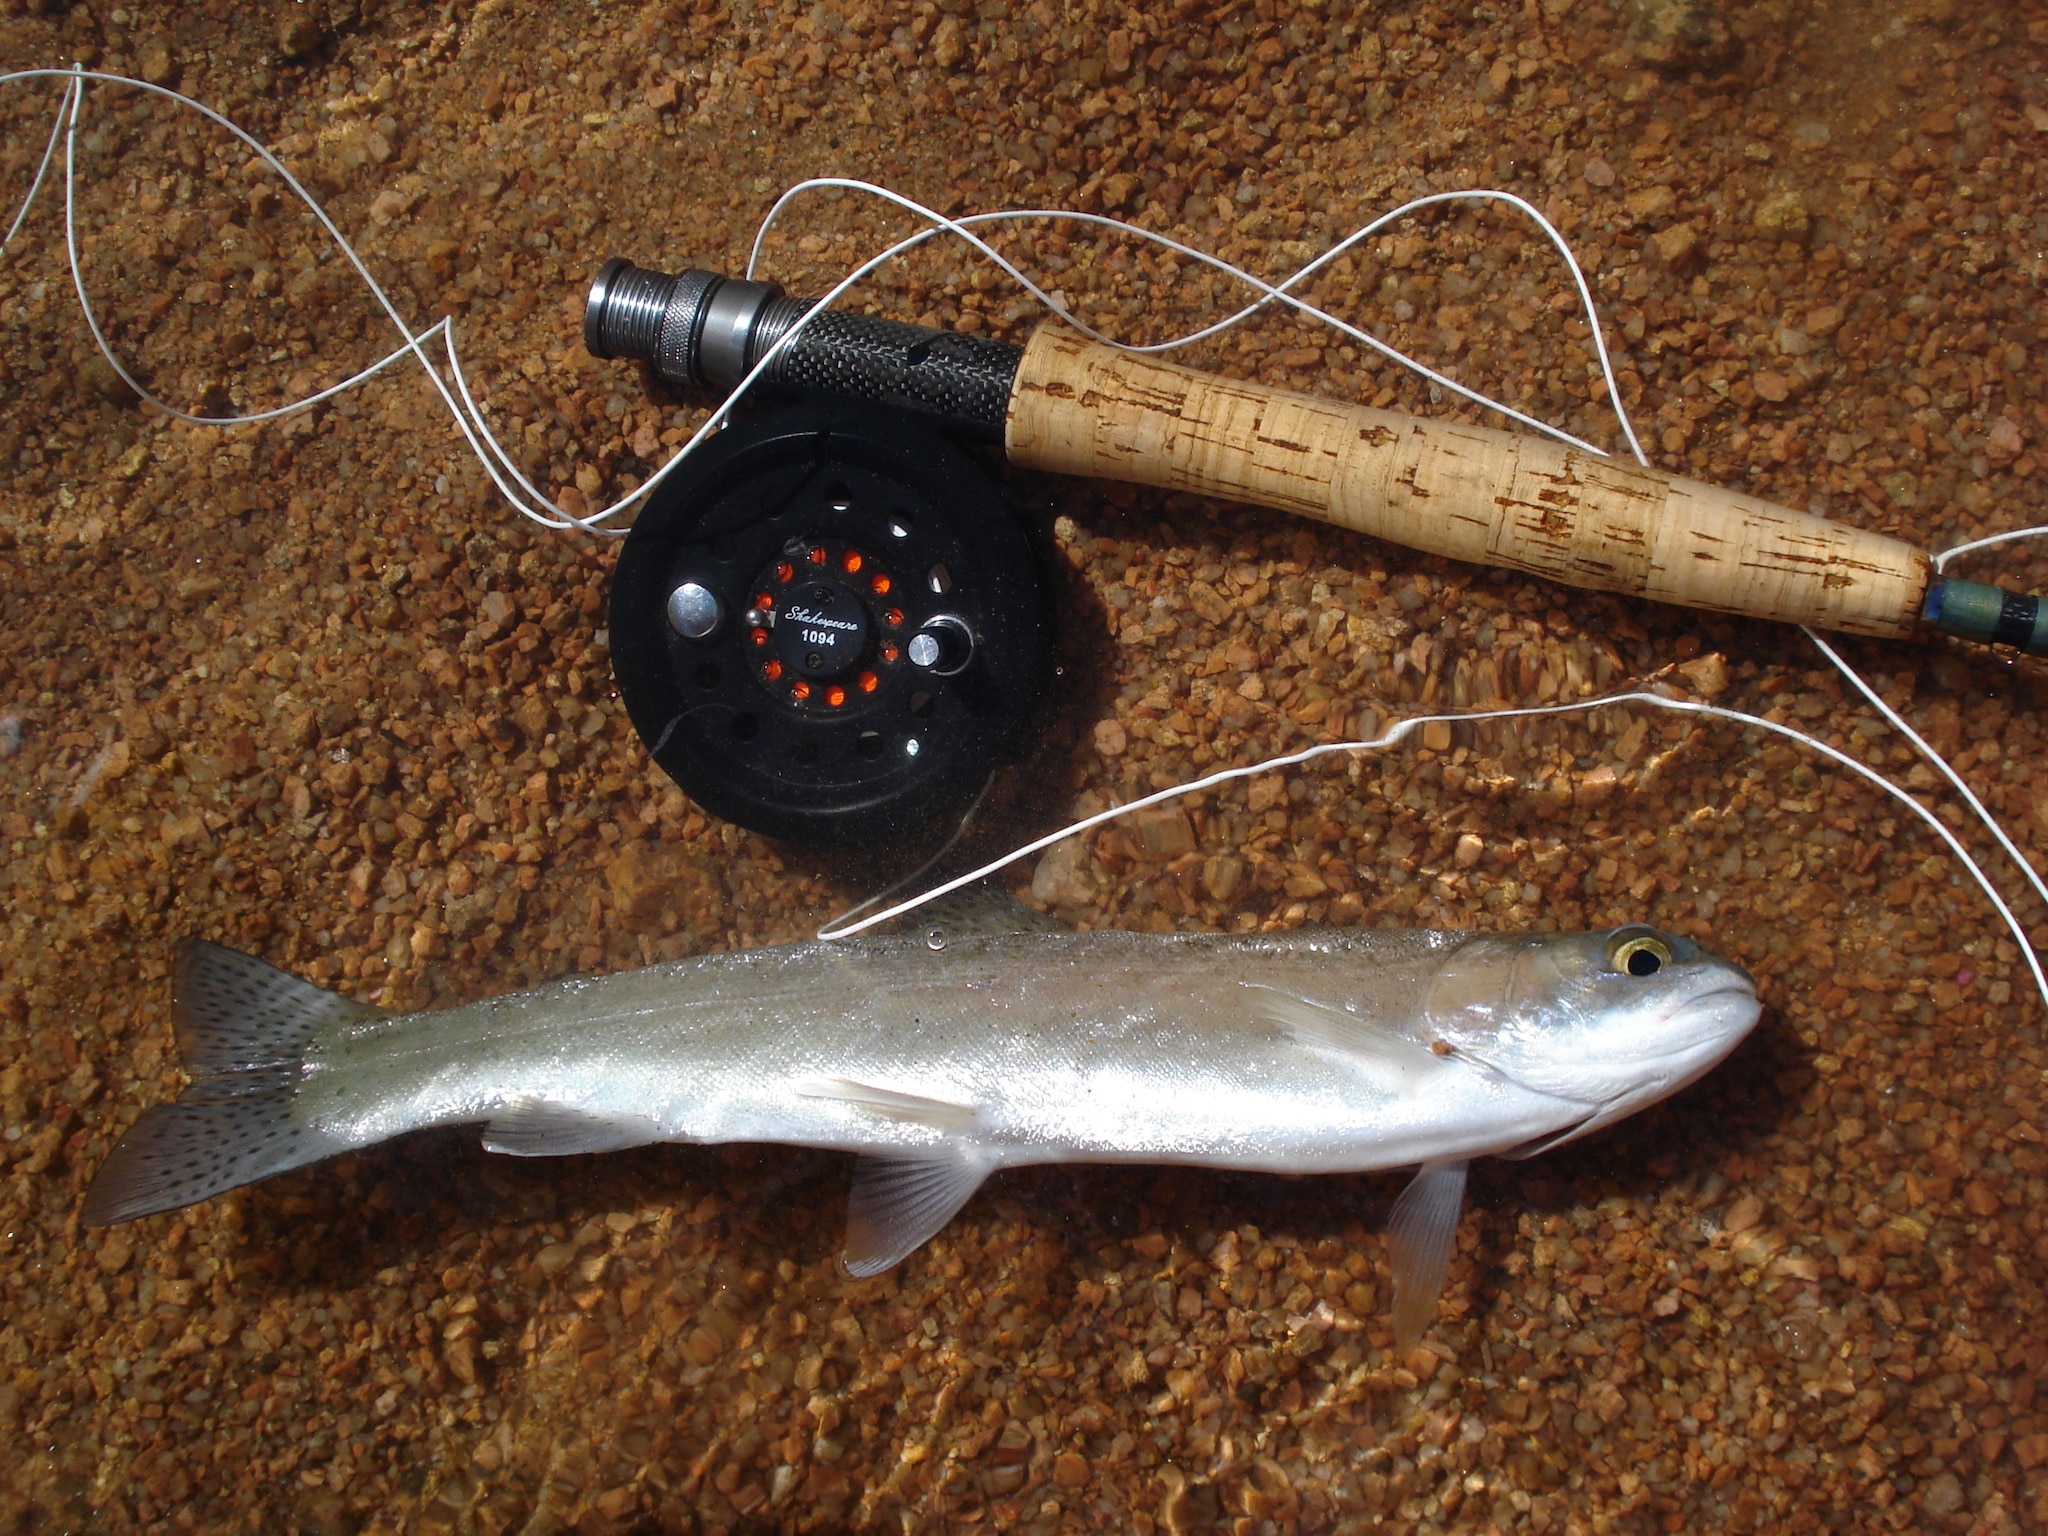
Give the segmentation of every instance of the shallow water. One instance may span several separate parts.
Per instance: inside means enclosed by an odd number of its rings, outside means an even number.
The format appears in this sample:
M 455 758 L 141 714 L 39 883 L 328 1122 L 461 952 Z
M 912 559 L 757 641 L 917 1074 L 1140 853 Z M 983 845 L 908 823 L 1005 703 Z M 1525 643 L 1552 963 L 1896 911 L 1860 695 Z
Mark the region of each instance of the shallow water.
M 0 265 L 0 877 L 8 890 L 0 1004 L 0 1528 L 366 1531 L 1855 1529 L 2013 1532 L 2048 1524 L 2042 1016 L 2015 946 L 1929 834 L 1869 787 L 1752 733 L 1609 710 L 1563 723 L 1460 727 L 1382 757 L 1252 783 L 1099 835 L 1038 873 L 1064 917 L 1131 927 L 1368 923 L 1517 928 L 1647 921 L 1702 937 L 1755 972 L 1770 1012 L 1732 1062 L 1677 1100 L 1539 1162 L 1480 1166 L 1438 1324 L 1416 1355 L 1393 1359 L 1380 1224 L 1400 1182 L 1074 1168 L 1003 1175 L 901 1270 L 861 1283 L 835 1274 L 845 1163 L 783 1148 L 668 1148 L 551 1164 L 490 1159 L 463 1133 L 424 1137 L 106 1234 L 77 1228 L 79 1193 L 121 1128 L 178 1087 L 166 981 L 178 939 L 203 935 L 394 1007 L 471 997 L 565 972 L 797 937 L 916 860 L 793 850 L 707 820 L 651 768 L 610 689 L 603 606 L 611 549 L 527 529 L 492 498 L 418 378 L 400 372 L 316 412 L 257 429 L 185 428 L 138 407 L 95 357 L 67 285 L 52 201 Z M 1412 192 L 1480 184 L 1520 190 L 1564 227 L 1594 280 L 1638 427 L 1659 464 L 1941 547 L 2040 515 L 2047 24 L 1999 4 L 1302 7 L 551 7 L 513 0 L 443 13 L 382 4 L 0 14 L 0 61 L 142 73 L 220 107 L 300 167 L 415 320 L 454 311 L 470 375 L 540 483 L 599 505 L 702 414 L 576 346 L 584 284 L 607 256 L 735 270 L 773 193 L 806 174 L 863 174 L 945 207 L 1106 207 L 1276 275 Z M 998 783 L 983 852 L 1151 788 L 1434 706 L 1565 699 L 1645 677 L 1801 725 L 1926 791 L 1934 784 L 1796 634 L 1485 575 L 1280 516 L 1125 489 L 1013 476 L 1059 571 L 1062 674 L 1032 757 Z M 119 345 L 174 403 L 254 409 L 341 377 L 390 345 L 372 305 L 299 215 L 189 117 L 96 90 L 79 160 L 86 272 Z M 1336 269 L 1319 296 L 1465 381 L 1611 444 L 1555 261 L 1510 220 L 1458 215 L 1398 235 Z M 1944 644 L 1851 645 L 1848 652 L 2040 857 L 2039 664 Z M 1034 234 L 1028 254 L 1078 312 L 1140 340 L 1206 323 L 1232 296 L 1069 235 Z M 1277 319 L 1205 347 L 1205 366 L 1439 415 L 1426 387 Z M 871 289 L 883 312 L 1022 339 L 1036 319 L 951 251 L 930 251 Z M 814 291 L 906 225 L 861 203 L 819 200 L 768 247 L 769 274 Z M 56 92 L 17 86 L 2 101 L 7 185 L 32 175 Z M 2037 591 L 2048 573 L 2024 548 L 1965 572 Z

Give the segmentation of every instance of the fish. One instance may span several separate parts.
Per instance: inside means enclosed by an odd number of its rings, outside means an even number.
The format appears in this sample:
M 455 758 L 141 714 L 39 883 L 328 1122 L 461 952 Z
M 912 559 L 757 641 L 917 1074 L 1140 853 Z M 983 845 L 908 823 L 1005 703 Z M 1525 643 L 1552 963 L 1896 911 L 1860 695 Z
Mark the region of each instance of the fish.
M 590 1155 L 663 1142 L 792 1144 L 856 1154 L 841 1263 L 856 1278 L 886 1271 L 921 1248 L 997 1170 L 1054 1162 L 1174 1164 L 1299 1176 L 1415 1168 L 1386 1227 L 1396 1343 L 1411 1348 L 1436 1315 L 1472 1158 L 1533 1156 L 1612 1124 L 1696 1080 L 1733 1051 L 1762 1011 L 1749 974 L 1690 939 L 1635 924 L 1599 934 L 1312 928 L 1243 934 L 1074 931 L 993 891 L 903 932 L 721 952 L 421 1012 L 379 1011 L 210 942 L 187 945 L 175 972 L 173 1013 L 189 1087 L 176 1101 L 147 1108 L 110 1154 L 85 1195 L 81 1220 L 100 1227 L 185 1207 L 287 1171 L 429 1127 L 481 1123 L 484 1147 L 510 1156 Z

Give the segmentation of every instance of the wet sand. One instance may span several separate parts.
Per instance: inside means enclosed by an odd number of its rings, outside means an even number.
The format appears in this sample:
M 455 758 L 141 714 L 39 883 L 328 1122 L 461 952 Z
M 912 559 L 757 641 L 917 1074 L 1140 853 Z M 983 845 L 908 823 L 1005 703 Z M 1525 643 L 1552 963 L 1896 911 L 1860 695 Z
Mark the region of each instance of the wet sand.
M 1755 972 L 1769 1012 L 1733 1061 L 1672 1102 L 1537 1162 L 1480 1164 L 1438 1322 L 1419 1351 L 1394 1357 L 1380 1225 L 1401 1180 L 1077 1169 L 1004 1174 L 900 1270 L 858 1283 L 835 1272 L 846 1161 L 755 1146 L 513 1163 L 440 1132 L 105 1233 L 79 1228 L 80 1192 L 125 1125 L 179 1088 L 167 980 L 181 938 L 217 939 L 376 1004 L 425 1007 L 581 971 L 800 937 L 916 856 L 820 856 L 710 821 L 651 767 L 611 690 L 603 614 L 611 546 L 529 528 L 494 498 L 415 370 L 263 428 L 188 427 L 138 405 L 90 347 L 47 200 L 0 266 L 0 1288 L 0 1530 L 408 1531 L 2020 1531 L 2048 1526 L 2042 1011 L 2017 947 L 1930 832 L 1867 784 L 1758 732 L 1611 710 L 1554 723 L 1434 730 L 1416 747 L 1243 784 L 1012 870 L 1011 883 L 1071 921 L 1151 928 L 1358 923 L 1527 929 L 1648 921 L 1705 939 Z M 646 5 L 48 7 L 6 0 L 0 62 L 88 65 L 177 85 L 280 149 L 417 323 L 453 313 L 470 378 L 536 482 L 593 508 L 643 478 L 702 411 L 577 345 L 583 288 L 606 257 L 737 270 L 773 194 L 806 174 L 864 175 L 954 211 L 1045 204 L 1117 212 L 1277 276 L 1406 195 L 1481 184 L 1519 191 L 1565 228 L 1595 282 L 1634 419 L 1658 464 L 1940 548 L 2042 515 L 2048 19 L 2000 2 L 1433 6 Z M 1059 574 L 1062 673 L 1031 756 L 1002 780 L 976 846 L 990 853 L 1111 800 L 1435 707 L 1564 700 L 1645 680 L 1794 723 L 1954 807 L 1799 635 L 1457 567 L 1269 512 L 1014 475 Z M 217 414 L 278 404 L 381 356 L 391 332 L 303 215 L 189 114 L 96 89 L 78 164 L 87 276 L 122 354 L 173 404 Z M 1316 297 L 1478 388 L 1616 445 L 1558 262 L 1513 218 L 1457 213 L 1393 231 L 1317 285 Z M 1955 644 L 1848 644 L 1847 652 L 2042 859 L 2041 664 Z M 1082 315 L 1130 340 L 1164 337 L 1227 312 L 1225 289 L 1070 228 L 1011 241 Z M 1268 319 L 1197 350 L 1204 367 L 1429 414 L 1458 414 L 1425 385 L 1287 320 Z M 1021 341 L 1038 314 L 951 249 L 933 249 L 867 291 L 875 311 Z M 768 246 L 767 274 L 812 291 L 909 225 L 863 201 L 817 199 Z M 39 84 L 0 97 L 7 187 L 33 174 L 57 92 Z M 1979 558 L 1966 574 L 2048 591 L 2048 565 L 2028 546 Z

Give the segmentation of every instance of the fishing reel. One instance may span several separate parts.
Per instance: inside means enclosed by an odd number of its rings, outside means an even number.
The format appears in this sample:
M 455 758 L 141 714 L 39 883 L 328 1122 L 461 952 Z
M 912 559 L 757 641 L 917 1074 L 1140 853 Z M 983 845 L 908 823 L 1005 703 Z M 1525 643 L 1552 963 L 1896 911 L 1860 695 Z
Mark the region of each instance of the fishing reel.
M 610 643 L 616 684 L 636 729 L 661 767 L 707 812 L 780 839 L 842 846 L 900 835 L 962 803 L 1018 743 L 1041 693 L 1050 654 L 1045 591 L 1034 552 L 1010 497 L 969 453 L 920 417 L 881 405 L 812 402 L 736 418 L 689 457 L 653 494 L 622 546 L 610 596 Z

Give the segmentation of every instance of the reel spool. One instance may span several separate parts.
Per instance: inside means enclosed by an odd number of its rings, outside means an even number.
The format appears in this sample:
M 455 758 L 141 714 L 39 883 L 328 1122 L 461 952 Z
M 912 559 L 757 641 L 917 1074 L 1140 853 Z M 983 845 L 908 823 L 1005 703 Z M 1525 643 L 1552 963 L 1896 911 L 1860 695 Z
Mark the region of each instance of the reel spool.
M 614 680 L 636 729 L 661 767 L 707 812 L 779 839 L 846 846 L 900 834 L 961 804 L 1017 742 L 1040 695 L 1049 660 L 1046 600 L 1034 553 L 1010 497 L 970 455 L 918 417 L 884 407 L 813 402 L 737 419 L 704 445 L 653 495 L 623 544 L 609 603 Z

